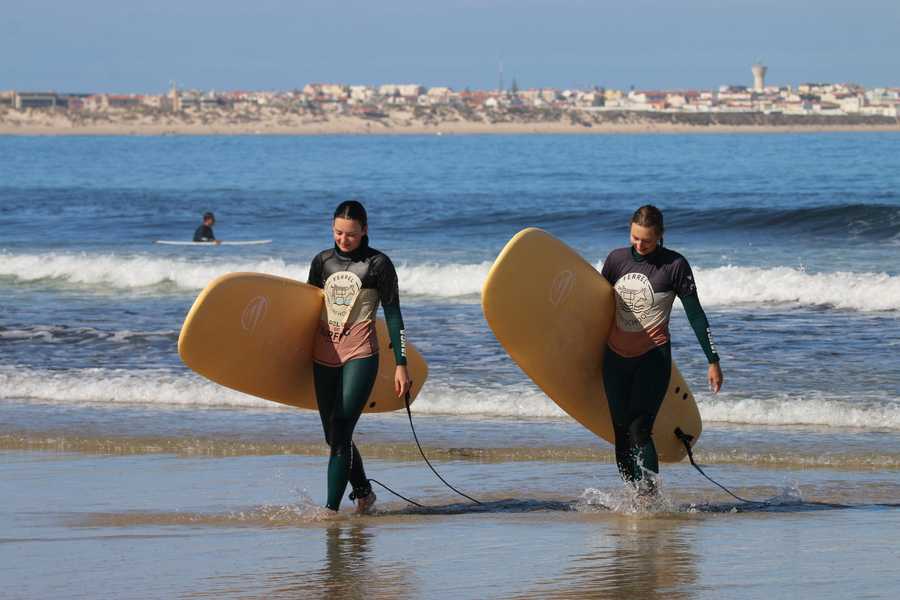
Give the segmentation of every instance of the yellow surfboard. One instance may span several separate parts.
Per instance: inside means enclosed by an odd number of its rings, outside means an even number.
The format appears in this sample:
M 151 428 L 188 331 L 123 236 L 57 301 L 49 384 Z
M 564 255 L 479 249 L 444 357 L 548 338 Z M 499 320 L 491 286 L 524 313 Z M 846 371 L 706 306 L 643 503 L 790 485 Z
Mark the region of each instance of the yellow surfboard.
M 482 291 L 482 306 L 486 319 L 499 341 L 522 370 L 553 400 L 566 412 L 591 431 L 609 442 L 614 444 L 614 435 L 602 378 L 603 361 L 607 338 L 615 316 L 614 290 L 596 269 L 566 244 L 540 229 L 528 228 L 515 235 L 502 250 L 489 272 Z M 661 462 L 676 462 L 685 457 L 687 451 L 673 433 L 676 427 L 698 439 L 702 428 L 699 410 L 686 382 L 673 363 L 669 388 L 653 427 L 652 436 Z
M 211 281 L 196 299 L 185 320 L 178 341 L 179 356 L 188 367 L 214 382 L 251 395 L 300 408 L 317 409 L 314 390 L 312 353 L 314 336 L 319 324 L 324 295 L 319 288 L 287 278 L 257 273 L 230 273 Z M 394 393 L 394 360 L 386 325 L 381 318 L 377 322 L 380 357 L 377 379 L 364 412 L 386 412 L 405 408 L 404 400 Z M 413 383 L 410 398 L 414 399 L 425 383 L 428 369 L 423 357 L 411 344 L 407 343 L 408 370 Z

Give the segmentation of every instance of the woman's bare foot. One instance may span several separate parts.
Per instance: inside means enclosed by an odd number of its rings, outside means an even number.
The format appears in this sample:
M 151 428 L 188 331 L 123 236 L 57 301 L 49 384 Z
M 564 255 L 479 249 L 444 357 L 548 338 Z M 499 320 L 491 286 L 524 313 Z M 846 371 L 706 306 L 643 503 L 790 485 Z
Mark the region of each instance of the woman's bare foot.
M 362 497 L 358 497 L 356 500 L 357 504 L 356 511 L 357 514 L 371 514 L 374 510 L 374 505 L 376 501 L 376 495 L 374 490 L 370 490 L 368 494 Z

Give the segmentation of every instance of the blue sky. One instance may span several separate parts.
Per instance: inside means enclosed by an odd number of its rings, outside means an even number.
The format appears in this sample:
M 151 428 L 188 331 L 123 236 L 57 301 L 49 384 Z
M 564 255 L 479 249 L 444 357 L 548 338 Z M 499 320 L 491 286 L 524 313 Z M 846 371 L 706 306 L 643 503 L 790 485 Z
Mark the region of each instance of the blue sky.
M 640 0 L 451 0 L 347 1 L 263 0 L 85 0 L 43 3 L 3 1 L 0 24 L 0 89 L 26 90 L 160 92 L 174 79 L 180 86 L 202 89 L 292 89 L 313 81 L 369 84 L 406 82 L 466 88 L 495 88 L 498 83 L 498 66 L 502 59 L 507 87 L 514 76 L 520 87 L 563 87 L 712 88 L 722 84 L 750 84 L 750 65 L 759 58 L 769 67 L 768 83 L 795 84 L 810 81 L 855 82 L 867 86 L 900 85 L 900 0 L 685 0 L 680 2 Z

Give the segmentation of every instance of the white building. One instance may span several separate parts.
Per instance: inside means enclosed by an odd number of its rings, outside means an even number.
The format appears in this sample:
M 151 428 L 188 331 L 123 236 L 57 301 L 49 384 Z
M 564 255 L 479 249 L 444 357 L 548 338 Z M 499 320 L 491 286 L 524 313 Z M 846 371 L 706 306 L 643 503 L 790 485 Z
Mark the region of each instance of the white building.
M 351 85 L 349 88 L 349 96 L 350 100 L 356 103 L 364 103 L 369 101 L 375 96 L 375 90 L 371 86 L 359 85 Z
M 424 93 L 425 89 L 424 87 L 418 84 L 383 84 L 378 89 L 378 94 L 383 97 L 394 96 L 399 96 L 405 98 L 415 98 Z

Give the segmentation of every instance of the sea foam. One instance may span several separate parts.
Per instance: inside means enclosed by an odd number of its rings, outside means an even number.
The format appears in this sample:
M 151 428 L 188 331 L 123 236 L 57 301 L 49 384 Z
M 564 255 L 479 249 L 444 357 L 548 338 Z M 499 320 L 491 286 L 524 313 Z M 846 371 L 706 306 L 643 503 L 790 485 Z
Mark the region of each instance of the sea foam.
M 159 293 L 188 293 L 200 291 L 212 278 L 231 272 L 259 272 L 306 281 L 309 263 L 291 263 L 279 258 L 239 261 L 222 261 L 175 259 L 143 255 L 92 254 L 19 254 L 1 253 L 0 258 L 0 277 L 8 277 L 19 283 L 49 282 L 55 285 L 81 287 L 101 293 L 155 290 Z M 779 266 L 763 267 L 724 266 L 715 268 L 693 269 L 703 305 L 707 307 L 790 305 L 860 311 L 900 311 L 900 276 L 876 272 L 811 272 L 798 268 Z M 476 263 L 422 264 L 398 263 L 397 268 L 402 294 L 443 299 L 463 298 L 476 302 L 492 263 L 485 261 Z
M 159 370 L 133 371 L 109 369 L 83 369 L 75 371 L 59 371 L 6 368 L 0 371 L 0 400 L 31 401 L 67 404 L 77 403 L 166 407 L 182 406 L 187 408 L 228 407 L 277 411 L 281 405 L 222 387 L 193 374 Z M 697 399 L 704 422 L 711 422 L 773 426 L 805 425 L 860 428 L 872 430 L 900 430 L 900 399 L 884 395 L 856 396 L 852 399 L 816 391 L 808 393 L 767 397 L 749 397 L 736 394 L 698 394 Z M 430 381 L 413 405 L 415 413 L 466 417 L 523 418 L 551 419 L 565 417 L 563 411 L 547 397 L 530 386 L 503 386 L 461 389 L 440 381 Z

